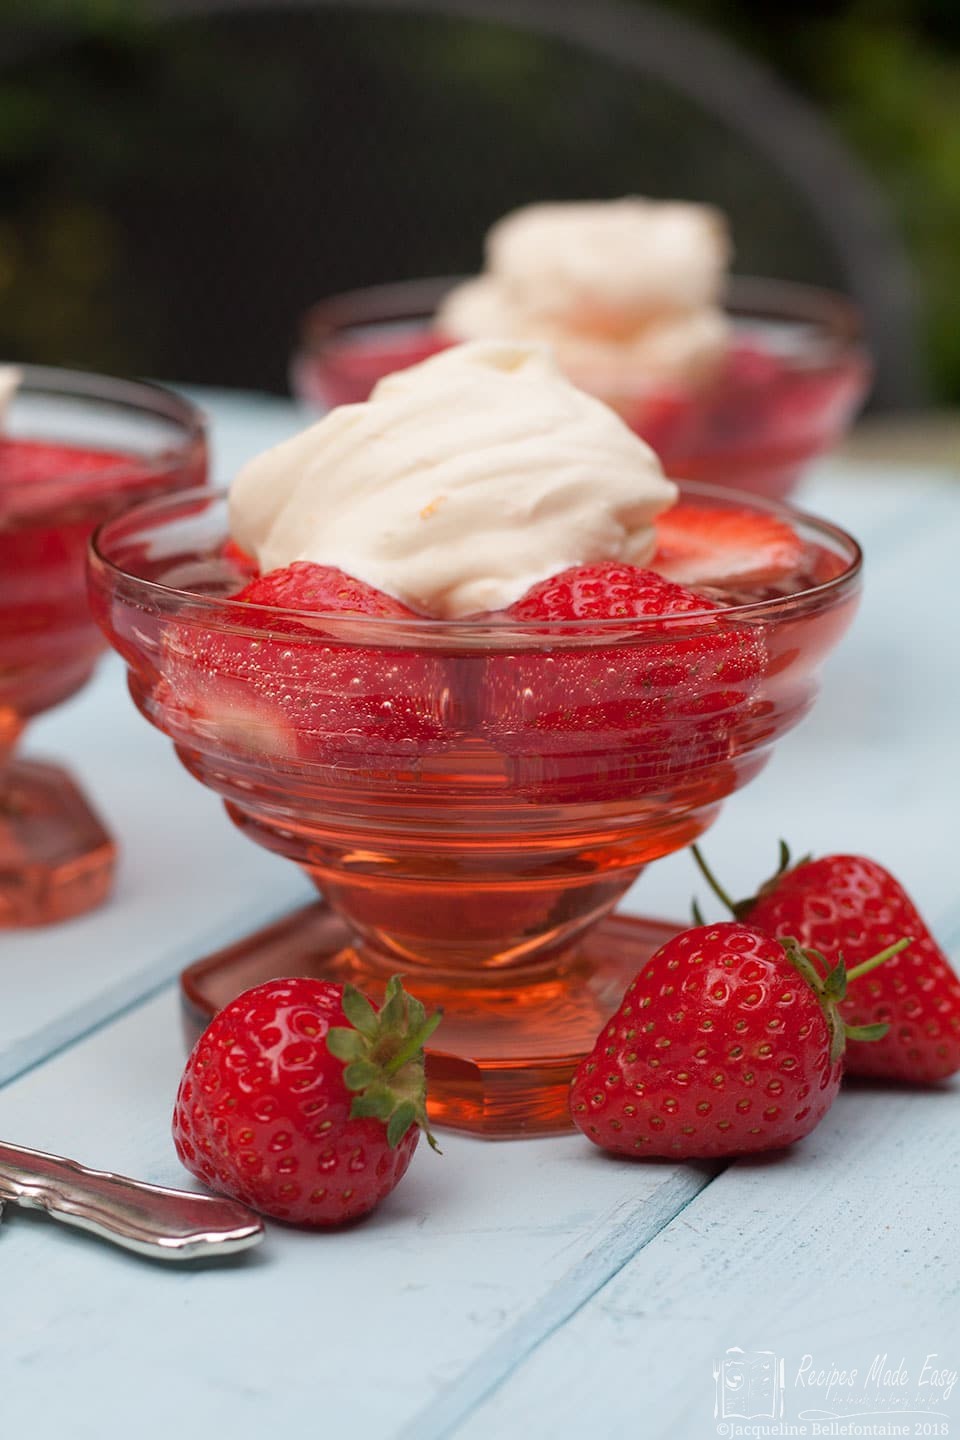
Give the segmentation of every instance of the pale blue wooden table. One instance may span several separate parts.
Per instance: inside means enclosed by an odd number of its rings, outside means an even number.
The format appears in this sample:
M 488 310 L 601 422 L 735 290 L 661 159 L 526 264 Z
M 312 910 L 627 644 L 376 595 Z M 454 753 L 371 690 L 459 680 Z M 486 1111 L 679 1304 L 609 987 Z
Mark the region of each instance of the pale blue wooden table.
M 446 1135 L 442 1160 L 420 1152 L 405 1183 L 370 1221 L 343 1234 L 313 1236 L 274 1229 L 259 1253 L 224 1267 L 170 1273 L 31 1216 L 10 1213 L 0 1228 L 0 1433 L 99 1439 L 178 1436 L 435 1437 L 699 1436 L 749 1434 L 960 1434 L 960 1390 L 938 1371 L 960 1370 L 959 1169 L 960 1085 L 914 1095 L 880 1087 L 850 1088 L 808 1142 L 776 1160 L 719 1167 L 621 1163 L 574 1138 L 493 1144 Z M 245 841 L 128 702 L 120 665 L 108 659 L 86 693 L 33 727 L 27 749 L 69 756 L 124 847 L 115 899 L 99 913 L 56 929 L 0 937 L 0 1137 L 166 1183 L 187 1183 L 169 1141 L 168 1116 L 183 1057 L 174 977 L 186 962 L 311 894 L 294 868 Z M 821 703 L 754 784 L 732 800 L 708 840 L 735 889 L 765 872 L 781 832 L 800 849 L 864 849 L 899 872 L 950 952 L 960 951 L 960 875 L 956 855 L 958 670 L 956 556 L 960 533 L 960 485 L 947 469 L 830 463 L 808 483 L 801 500 L 856 532 L 867 550 L 865 599 L 856 625 L 827 670 Z M 209 395 L 217 477 L 303 422 L 290 404 L 253 397 Z M 682 918 L 696 880 L 683 854 L 649 870 L 630 903 Z M 755 1393 L 737 1376 L 773 1364 L 774 1388 Z M 859 1373 L 828 1391 L 829 1367 Z

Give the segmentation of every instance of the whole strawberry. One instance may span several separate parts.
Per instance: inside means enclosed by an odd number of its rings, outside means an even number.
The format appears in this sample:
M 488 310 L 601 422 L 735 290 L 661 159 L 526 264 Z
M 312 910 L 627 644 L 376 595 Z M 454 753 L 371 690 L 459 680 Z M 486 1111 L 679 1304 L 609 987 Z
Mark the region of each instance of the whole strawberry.
M 960 1071 L 960 981 L 903 886 L 880 864 L 857 855 L 832 855 L 790 864 L 789 850 L 781 843 L 780 868 L 753 898 L 733 903 L 715 880 L 697 849 L 694 856 L 711 886 L 733 913 L 775 937 L 794 936 L 800 944 L 820 952 L 828 964 L 835 964 L 841 955 L 850 967 L 900 936 L 911 936 L 909 949 L 857 985 L 840 1007 L 843 1018 L 853 1026 L 883 1023 L 890 1028 L 878 1043 L 850 1042 L 845 1059 L 846 1073 L 928 1085 Z
M 439 1022 L 393 978 L 388 984 L 380 1011 L 353 987 L 306 978 L 271 981 L 245 992 L 217 1015 L 194 1047 L 180 1083 L 173 1119 L 174 1143 L 182 1163 L 205 1184 L 270 1216 L 301 1225 L 327 1226 L 353 1219 L 372 1210 L 403 1178 L 423 1128 L 435 1149 L 426 1121 L 423 1044 Z
M 846 1029 L 836 1012 L 848 979 L 842 964 L 825 979 L 801 948 L 734 921 L 693 928 L 667 941 L 629 985 L 621 1005 L 573 1076 L 570 1099 L 571 1117 L 588 1138 L 604 1148 L 633 1156 L 666 1156 L 677 1159 L 725 1157 L 784 1147 L 807 1135 L 830 1109 L 839 1089 Z M 886 953 L 872 959 L 879 966 Z

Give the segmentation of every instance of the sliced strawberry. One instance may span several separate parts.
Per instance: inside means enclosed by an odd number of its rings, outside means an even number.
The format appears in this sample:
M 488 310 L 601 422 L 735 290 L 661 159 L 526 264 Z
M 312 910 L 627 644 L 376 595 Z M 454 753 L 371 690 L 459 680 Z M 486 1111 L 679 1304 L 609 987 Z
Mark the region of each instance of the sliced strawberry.
M 719 584 L 747 579 L 767 582 L 799 570 L 804 558 L 802 542 L 790 525 L 772 515 L 759 511 L 680 502 L 655 520 L 658 547 L 650 568 L 680 585 Z
M 415 619 L 414 612 L 394 598 L 337 568 L 299 561 L 254 578 L 231 598 L 254 606 L 279 608 L 313 617 L 328 615 L 368 615 L 384 618 Z M 270 629 L 299 631 L 304 622 L 296 615 L 270 617 Z
M 231 539 L 226 541 L 221 550 L 221 557 L 230 567 L 241 575 L 252 579 L 258 575 L 258 566 L 256 560 Z
M 377 766 L 383 761 L 414 763 L 419 752 L 440 748 L 446 736 L 441 712 L 444 690 L 443 661 L 437 655 L 380 641 L 373 626 L 367 643 L 343 640 L 327 632 L 322 616 L 332 614 L 402 620 L 416 618 L 403 604 L 334 568 L 298 562 L 253 580 L 233 598 L 249 606 L 249 617 L 232 617 L 237 629 L 208 629 L 180 624 L 166 644 L 167 705 L 183 714 L 182 728 L 230 749 L 281 762 L 297 759 L 350 765 Z M 282 614 L 260 607 L 282 607 Z
M 505 612 L 510 618 L 525 621 L 543 621 L 552 622 L 676 615 L 710 611 L 716 608 L 714 604 L 664 579 L 662 575 L 633 565 L 606 562 L 572 567 L 533 586 Z
M 557 629 L 538 648 L 526 647 L 490 658 L 485 688 L 488 739 L 514 759 L 513 780 L 540 802 L 582 802 L 641 794 L 685 786 L 705 787 L 704 802 L 733 785 L 729 761 L 752 723 L 754 698 L 764 669 L 765 651 L 757 630 L 728 624 L 719 605 L 638 567 L 604 564 L 575 567 L 534 587 L 505 613 L 512 619 L 547 624 L 575 620 L 651 620 L 663 622 L 639 627 L 629 642 L 621 629 L 605 643 L 603 627 L 573 643 Z
M 414 612 L 394 598 L 337 568 L 299 561 L 256 578 L 233 598 L 255 605 L 275 607 L 315 614 L 327 613 L 368 615 L 382 618 L 415 619 Z M 300 622 L 291 618 L 277 617 L 271 623 L 273 629 L 300 629 Z

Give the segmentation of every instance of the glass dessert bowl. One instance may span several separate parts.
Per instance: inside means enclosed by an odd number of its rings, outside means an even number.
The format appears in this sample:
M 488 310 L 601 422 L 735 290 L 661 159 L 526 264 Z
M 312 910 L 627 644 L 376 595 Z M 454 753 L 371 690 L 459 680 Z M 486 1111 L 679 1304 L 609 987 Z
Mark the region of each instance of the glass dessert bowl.
M 86 683 L 105 645 L 87 606 L 85 567 L 89 536 L 99 522 L 138 499 L 200 484 L 206 479 L 206 448 L 202 418 L 190 403 L 158 387 L 63 370 L 24 366 L 0 439 L 0 926 L 32 925 L 65 919 L 99 904 L 109 890 L 115 858 L 112 840 L 68 773 L 56 765 L 12 758 L 15 745 L 28 720 L 71 696 Z
M 131 694 L 145 716 L 172 739 L 187 770 L 222 797 L 231 819 L 255 841 L 299 863 L 321 890 L 331 909 L 309 908 L 193 969 L 187 995 L 198 1011 L 211 1011 L 248 985 L 277 974 L 305 973 L 350 980 L 375 997 L 398 969 L 427 1006 L 443 1005 L 444 1021 L 428 1056 L 434 1122 L 493 1136 L 567 1129 L 566 1086 L 633 974 L 673 927 L 611 915 L 616 903 L 647 864 L 695 840 L 714 819 L 724 798 L 758 773 L 776 739 L 802 717 L 815 699 L 818 667 L 853 618 L 861 561 L 855 541 L 828 523 L 714 487 L 691 485 L 682 497 L 719 508 L 751 506 L 789 520 L 802 540 L 803 566 L 788 586 L 741 588 L 702 610 L 622 621 L 523 622 L 494 616 L 455 621 L 312 613 L 234 600 L 251 573 L 229 537 L 226 498 L 203 490 L 139 506 L 100 527 L 91 550 L 92 607 L 108 638 L 128 663 Z
M 809 463 L 829 451 L 845 434 L 869 387 L 870 369 L 856 307 L 840 295 L 812 287 L 771 280 L 736 277 L 729 284 L 726 307 L 733 328 L 730 346 L 717 374 L 696 383 L 644 381 L 642 377 L 564 367 L 575 385 L 605 401 L 655 450 L 668 476 L 728 486 L 771 498 L 784 498 L 795 489 Z M 387 373 L 413 365 L 456 342 L 437 329 L 433 318 L 444 297 L 460 280 L 448 278 L 380 286 L 332 297 L 312 307 L 303 319 L 300 345 L 291 362 L 291 386 L 298 399 L 319 411 L 367 399 L 375 383 Z

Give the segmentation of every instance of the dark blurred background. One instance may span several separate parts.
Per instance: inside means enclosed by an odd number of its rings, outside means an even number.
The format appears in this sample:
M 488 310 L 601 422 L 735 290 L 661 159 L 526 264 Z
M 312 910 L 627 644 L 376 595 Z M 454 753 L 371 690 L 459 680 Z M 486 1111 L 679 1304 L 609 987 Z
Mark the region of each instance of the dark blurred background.
M 191 381 L 283 391 L 298 318 L 310 301 L 353 285 L 478 268 L 482 233 L 498 214 L 529 199 L 645 194 L 706 199 L 724 206 L 733 221 L 739 270 L 868 291 L 887 352 L 885 403 L 960 402 L 960 330 L 953 302 L 960 285 L 960 5 L 954 0 L 685 0 L 657 8 L 625 0 L 534 5 L 466 5 L 473 18 L 433 14 L 390 0 L 383 5 L 150 3 L 138 0 L 0 0 L 0 356 Z M 645 29 L 617 54 L 617 28 L 628 10 Z M 591 24 L 605 26 L 606 54 L 580 42 Z M 756 94 L 737 69 L 742 58 L 758 62 Z M 520 24 L 530 10 L 547 25 Z

